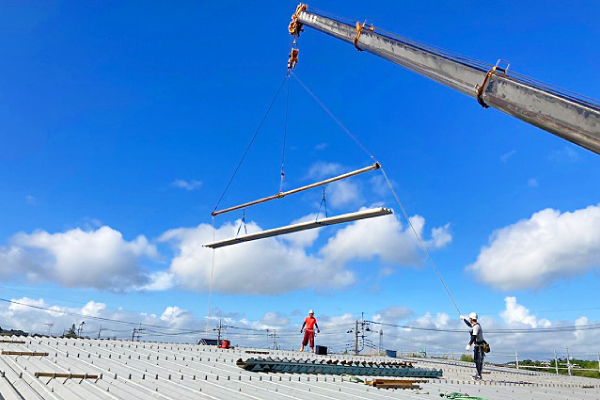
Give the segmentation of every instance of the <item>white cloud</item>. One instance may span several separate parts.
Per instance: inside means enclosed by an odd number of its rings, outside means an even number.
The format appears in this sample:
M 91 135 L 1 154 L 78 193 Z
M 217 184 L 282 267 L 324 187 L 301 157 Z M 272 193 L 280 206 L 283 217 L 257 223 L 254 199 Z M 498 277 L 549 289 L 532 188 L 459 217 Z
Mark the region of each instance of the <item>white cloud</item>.
M 188 335 L 180 335 L 180 331 L 199 330 L 205 323 L 204 319 L 197 319 L 188 311 L 175 306 L 166 307 L 160 318 L 153 314 L 139 313 L 117 309 L 108 309 L 104 303 L 90 301 L 81 307 L 68 307 L 49 304 L 43 299 L 33 299 L 25 297 L 18 299 L 12 299 L 9 305 L 0 304 L 0 319 L 3 329 L 9 329 L 22 330 L 29 333 L 35 333 L 61 335 L 74 324 L 77 329 L 83 321 L 82 336 L 96 338 L 100 332 L 102 337 L 117 337 L 123 339 L 130 339 L 134 327 L 147 326 L 142 337 L 164 340 L 164 333 L 170 334 L 169 340 L 196 341 L 198 334 Z
M 212 271 L 213 290 L 226 293 L 265 294 L 281 293 L 306 288 L 340 288 L 353 284 L 357 278 L 346 263 L 356 260 L 367 260 L 379 257 L 382 261 L 405 265 L 419 264 L 421 259 L 417 244 L 411 231 L 404 228 L 395 216 L 384 217 L 358 221 L 338 230 L 321 249 L 309 252 L 317 235 L 263 239 L 212 250 L 201 246 L 206 243 L 236 237 L 239 221 L 225 224 L 215 230 L 206 223 L 194 228 L 182 228 L 170 230 L 161 236 L 160 241 L 171 243 L 177 252 L 171 263 L 170 270 L 184 286 L 190 289 L 202 291 L 209 291 Z M 421 234 L 425 220 L 418 215 L 411 219 Z M 248 233 L 260 232 L 261 228 L 251 221 L 247 225 Z M 440 238 L 432 243 L 445 243 Z M 436 232 L 436 237 L 445 235 Z
M 293 233 L 282 236 L 282 239 L 290 243 L 294 246 L 303 248 L 312 245 L 318 237 L 321 230 L 319 229 L 312 229 Z M 291 222 L 291 224 L 296 224 L 304 222 L 315 221 L 317 218 L 317 214 L 313 213 L 298 219 Z M 325 218 L 322 211 L 318 218 Z
M 37 203 L 37 201 L 35 197 L 31 195 L 27 195 L 25 198 L 27 204 L 30 205 L 36 205 Z
M 284 327 L 290 323 L 290 319 L 281 315 L 280 313 L 276 312 L 267 312 L 259 321 L 266 327 Z
M 335 236 L 329 239 L 328 243 L 321 249 L 321 253 L 327 260 L 344 263 L 354 259 L 368 260 L 378 256 L 383 262 L 390 262 L 402 265 L 413 265 L 420 264 L 421 260 L 418 243 L 410 226 L 404 227 L 396 216 L 387 216 L 378 218 L 360 220 L 339 230 Z M 431 244 L 431 250 L 450 241 L 446 226 L 435 230 L 435 237 Z M 417 215 L 410 218 L 412 224 L 419 236 L 423 237 L 424 218 Z
M 513 150 L 510 151 L 502 155 L 500 158 L 502 162 L 506 163 L 511 157 L 517 153 L 517 151 L 513 149 Z
M 442 248 L 452 241 L 452 237 L 450 231 L 450 225 L 449 223 L 441 227 L 432 229 L 431 240 L 427 242 L 427 247 L 434 248 Z
M 334 208 L 340 208 L 349 205 L 355 205 L 364 203 L 364 200 L 360 192 L 360 188 L 358 183 L 349 181 L 337 181 L 328 186 L 326 194 L 327 204 Z
M 141 268 L 139 261 L 143 258 L 153 258 L 157 256 L 156 248 L 148 242 L 144 236 L 139 236 L 133 241 L 125 241 L 121 234 L 106 225 L 95 230 L 85 231 L 78 228 L 61 233 L 52 234 L 41 230 L 36 231 L 31 234 L 19 233 L 11 238 L 9 246 L 0 248 L 0 274 L 4 279 L 23 276 L 29 281 L 34 282 L 52 281 L 68 287 L 89 287 L 108 290 L 123 290 L 131 286 L 143 284 L 148 280 Z
M 315 150 L 320 151 L 321 151 L 327 148 L 328 147 L 328 143 L 320 143 L 315 146 Z
M 380 197 L 388 196 L 392 193 L 387 181 L 382 174 L 377 174 L 369 180 L 371 188 L 371 191 Z M 395 190 L 399 186 L 397 182 L 390 180 L 390 183 Z
M 574 146 L 566 146 L 561 149 L 553 152 L 548 155 L 548 159 L 553 162 L 561 163 L 571 163 L 578 162 L 580 158 L 580 154 L 576 151 Z
M 191 326 L 194 319 L 193 315 L 188 311 L 180 308 L 176 306 L 168 306 L 165 310 L 161 316 L 160 315 L 160 320 L 166 322 L 169 327 L 176 328 L 183 328 Z
M 498 230 L 492 234 L 489 245 L 482 249 L 475 263 L 467 267 L 467 270 L 473 271 L 479 280 L 485 283 L 504 290 L 534 288 L 542 288 L 559 279 L 581 275 L 590 270 L 600 266 L 600 206 L 590 206 L 584 209 L 564 213 L 551 209 L 546 209 L 536 213 L 530 218 Z
M 450 316 L 445 313 L 436 313 L 434 316 L 430 313 L 426 313 L 425 315 L 420 317 L 416 319 L 416 325 L 420 327 L 433 327 L 441 329 L 447 326 L 451 320 Z
M 189 181 L 177 179 L 172 184 L 172 186 L 190 191 L 194 190 L 198 188 L 202 185 L 202 181 L 193 180 Z
M 163 271 L 157 271 L 159 272 L 150 273 L 148 276 L 149 282 L 146 284 L 135 288 L 136 290 L 145 291 L 161 291 L 168 290 L 174 287 L 177 283 L 177 279 L 175 275 L 169 272 Z
M 538 187 L 539 185 L 538 181 L 534 178 L 532 178 L 528 180 L 527 185 L 530 187 Z
M 269 238 L 214 250 L 214 267 L 213 284 L 214 290 L 227 293 L 273 294 L 309 287 L 342 287 L 353 283 L 355 279 L 353 272 L 344 270 L 341 265 L 326 264 L 323 260 L 311 255 L 298 246 L 288 245 L 285 241 L 274 238 Z M 190 289 L 207 291 L 210 286 L 213 257 L 213 250 L 202 247 L 203 244 L 236 236 L 239 220 L 235 223 L 227 223 L 214 231 L 209 224 L 202 224 L 195 228 L 183 228 L 171 230 L 162 235 L 160 241 L 168 241 L 175 246 L 177 253 L 171 263 L 170 271 L 175 274 L 181 283 Z M 252 222 L 247 223 L 248 233 L 261 231 L 260 227 Z
M 171 305 L 158 315 L 107 308 L 105 304 L 91 301 L 80 307 L 67 307 L 50 304 L 41 299 L 20 298 L 12 300 L 21 304 L 0 303 L 0 320 L 3 329 L 21 329 L 29 333 L 60 334 L 73 324 L 77 327 L 84 321 L 82 336 L 97 337 L 100 329 L 102 337 L 114 337 L 130 340 L 133 327 L 143 327 L 142 340 L 163 340 L 193 343 L 200 337 L 216 337 L 215 327 L 220 318 L 226 327 L 222 337 L 231 340 L 234 345 L 264 347 L 267 340 L 267 329 L 277 329 L 279 345 L 284 349 L 297 348 L 301 338 L 299 329 L 308 309 L 302 310 L 296 317 L 294 312 L 289 316 L 272 309 L 268 311 L 258 320 L 249 320 L 234 313 L 227 313 L 215 308 L 209 331 L 205 333 L 206 321 L 205 317 L 195 317 L 191 312 L 176 305 Z M 595 358 L 596 354 L 588 350 L 600 347 L 600 337 L 595 330 L 587 328 L 599 323 L 585 316 L 563 321 L 551 321 L 537 317 L 513 298 L 507 298 L 505 310 L 498 316 L 489 315 L 479 316 L 486 340 L 491 343 L 490 361 L 514 361 L 514 353 L 518 350 L 519 358 L 548 359 L 554 350 L 558 350 L 559 357 L 564 357 L 564 348 L 569 347 L 572 356 L 580 358 Z M 469 339 L 469 329 L 459 319 L 444 313 L 427 313 L 417 316 L 411 315 L 401 307 L 391 306 L 371 316 L 364 314 L 365 319 L 375 322 L 370 325 L 370 331 L 365 331 L 366 338 L 376 345 L 379 339 L 378 331 L 383 330 L 384 348 L 402 351 L 404 354 L 426 348 L 429 355 L 458 357 L 465 352 L 464 347 Z M 361 317 L 354 314 L 326 315 L 320 314 L 318 302 L 315 309 L 319 326 L 323 335 L 317 337 L 317 343 L 327 345 L 330 350 L 343 351 L 347 343 L 352 343 L 355 321 Z M 380 317 L 387 314 L 392 318 L 401 318 L 401 324 L 412 328 L 392 325 L 399 323 Z M 543 327 L 551 327 L 547 332 Z
M 376 315 L 373 316 L 373 322 L 394 323 L 406 319 L 414 314 L 412 310 L 406 307 L 400 306 L 390 306 L 383 310 L 378 311 Z
M 106 307 L 107 306 L 103 303 L 99 303 L 92 301 L 90 301 L 82 308 L 81 313 L 85 316 L 92 316 L 96 317 L 100 316 L 100 314 Z
M 310 166 L 307 176 L 307 178 L 316 179 L 321 179 L 335 175 L 341 174 L 343 171 L 343 166 L 337 163 L 325 162 L 317 162 Z
M 508 326 L 523 324 L 535 328 L 540 327 L 547 328 L 551 326 L 551 322 L 549 320 L 545 319 L 538 320 L 536 316 L 530 314 L 530 311 L 522 305 L 518 304 L 515 297 L 505 297 L 506 309 L 499 314 Z

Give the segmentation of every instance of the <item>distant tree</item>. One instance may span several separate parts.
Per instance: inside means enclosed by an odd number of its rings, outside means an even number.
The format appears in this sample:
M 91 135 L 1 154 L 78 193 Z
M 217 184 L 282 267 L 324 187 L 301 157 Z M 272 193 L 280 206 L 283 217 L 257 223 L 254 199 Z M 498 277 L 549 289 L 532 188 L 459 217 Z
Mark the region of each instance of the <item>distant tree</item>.
M 68 330 L 64 336 L 66 338 L 75 338 L 77 337 L 75 324 L 73 324 L 71 328 Z
M 472 355 L 463 354 L 460 358 L 460 361 L 469 362 L 474 362 L 473 357 Z

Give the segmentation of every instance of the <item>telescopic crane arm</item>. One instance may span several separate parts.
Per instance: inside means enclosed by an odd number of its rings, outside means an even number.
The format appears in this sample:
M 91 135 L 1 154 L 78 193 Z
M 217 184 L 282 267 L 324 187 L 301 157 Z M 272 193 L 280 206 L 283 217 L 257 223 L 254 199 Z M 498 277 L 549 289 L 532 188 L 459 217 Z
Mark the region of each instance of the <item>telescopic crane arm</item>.
M 600 105 L 560 92 L 528 79 L 507 74 L 509 67 L 496 66 L 487 68 L 483 64 L 470 61 L 411 41 L 395 38 L 379 33 L 371 27 L 359 23 L 355 26 L 309 11 L 307 7 L 301 4 L 292 18 L 290 33 L 298 35 L 305 25 L 352 44 L 360 50 L 372 53 L 459 91 L 477 99 L 482 106 L 495 108 L 581 146 L 600 155 Z

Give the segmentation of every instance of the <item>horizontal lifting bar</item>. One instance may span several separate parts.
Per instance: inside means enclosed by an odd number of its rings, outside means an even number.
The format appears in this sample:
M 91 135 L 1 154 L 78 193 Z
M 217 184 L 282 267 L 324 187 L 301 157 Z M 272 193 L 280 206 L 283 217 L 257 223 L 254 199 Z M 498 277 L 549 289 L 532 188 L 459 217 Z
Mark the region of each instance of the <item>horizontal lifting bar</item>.
M 392 209 L 382 208 L 374 208 L 327 218 L 320 220 L 300 223 L 263 231 L 231 239 L 206 244 L 202 247 L 214 248 L 213 249 L 264 238 L 306 230 L 342 223 L 368 218 L 376 217 L 393 214 Z
M 381 168 L 381 166 L 377 161 L 373 165 L 338 176 L 295 189 L 284 192 L 280 192 L 274 195 L 253 201 L 236 206 L 212 212 L 212 217 L 225 213 L 244 208 L 265 202 L 272 200 L 279 199 L 291 194 L 293 194 L 304 191 L 330 183 L 357 175 L 362 173 Z

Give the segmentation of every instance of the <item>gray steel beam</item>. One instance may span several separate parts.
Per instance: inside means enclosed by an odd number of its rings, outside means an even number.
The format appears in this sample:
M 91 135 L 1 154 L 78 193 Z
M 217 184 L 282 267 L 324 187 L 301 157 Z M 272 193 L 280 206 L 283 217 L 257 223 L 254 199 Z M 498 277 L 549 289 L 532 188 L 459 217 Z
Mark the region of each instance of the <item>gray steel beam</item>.
M 485 78 L 489 70 L 467 61 L 462 62 L 445 54 L 417 44 L 395 39 L 368 29 L 363 29 L 356 44 L 362 50 L 372 53 L 450 87 L 477 99 L 477 88 L 484 86 L 479 97 L 483 103 L 552 133 L 594 152 L 600 154 L 600 106 L 577 99 L 498 71 Z M 357 27 L 306 11 L 302 11 L 297 18 L 301 23 L 352 44 L 357 34 Z
M 353 213 L 349 213 L 332 217 L 323 218 L 319 220 L 299 223 L 278 228 L 267 230 L 230 239 L 209 243 L 202 246 L 213 249 L 265 238 L 286 234 L 332 225 L 354 221 L 362 219 L 377 217 L 393 214 L 391 209 L 381 207 L 377 208 L 363 210 Z

